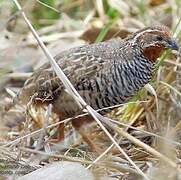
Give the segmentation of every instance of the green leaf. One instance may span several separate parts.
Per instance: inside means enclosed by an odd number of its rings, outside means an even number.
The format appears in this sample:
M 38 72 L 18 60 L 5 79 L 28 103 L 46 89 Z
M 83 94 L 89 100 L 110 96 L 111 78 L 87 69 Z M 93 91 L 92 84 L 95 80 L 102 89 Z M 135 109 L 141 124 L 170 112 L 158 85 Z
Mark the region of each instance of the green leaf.
M 112 21 L 108 23 L 101 31 L 95 41 L 97 43 L 103 41 L 104 37 L 105 37 L 109 30 L 112 26 L 113 25 L 113 21 Z

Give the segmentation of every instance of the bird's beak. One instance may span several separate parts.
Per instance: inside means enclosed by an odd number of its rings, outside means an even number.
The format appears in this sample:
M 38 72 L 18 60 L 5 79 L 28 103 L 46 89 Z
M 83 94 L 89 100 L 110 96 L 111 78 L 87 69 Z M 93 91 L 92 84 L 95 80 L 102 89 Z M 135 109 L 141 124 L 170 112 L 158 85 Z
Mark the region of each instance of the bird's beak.
M 170 41 L 169 41 L 167 45 L 167 48 L 178 51 L 179 49 L 178 43 L 177 43 L 175 39 L 174 39 Z

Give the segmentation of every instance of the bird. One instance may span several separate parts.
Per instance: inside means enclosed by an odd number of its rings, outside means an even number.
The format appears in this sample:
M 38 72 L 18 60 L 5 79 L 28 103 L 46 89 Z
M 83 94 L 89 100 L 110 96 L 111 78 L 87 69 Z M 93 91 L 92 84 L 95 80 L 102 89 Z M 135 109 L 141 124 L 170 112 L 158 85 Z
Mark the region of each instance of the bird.
M 106 108 L 126 102 L 133 96 L 152 79 L 154 73 L 156 61 L 166 49 L 170 49 L 178 51 L 179 47 L 170 30 L 166 26 L 161 25 L 146 27 L 137 31 L 125 39 L 118 38 L 99 43 L 89 44 L 63 51 L 56 55 L 55 59 L 58 65 L 84 100 L 92 107 L 96 110 Z M 53 112 L 57 114 L 60 120 L 62 120 L 84 113 L 80 107 L 68 93 L 53 69 L 49 62 L 47 62 L 34 72 L 30 78 L 26 80 L 25 84 L 18 94 L 18 100 L 23 104 L 27 105 L 31 98 L 34 105 L 47 105 L 52 104 Z M 72 124 L 77 131 L 79 131 L 85 141 L 93 146 L 91 141 L 81 130 L 84 124 L 88 121 L 92 121 L 91 116 L 85 116 L 72 120 Z M 60 127 L 60 131 L 63 131 L 64 127 Z M 63 134 L 61 138 L 65 137 Z

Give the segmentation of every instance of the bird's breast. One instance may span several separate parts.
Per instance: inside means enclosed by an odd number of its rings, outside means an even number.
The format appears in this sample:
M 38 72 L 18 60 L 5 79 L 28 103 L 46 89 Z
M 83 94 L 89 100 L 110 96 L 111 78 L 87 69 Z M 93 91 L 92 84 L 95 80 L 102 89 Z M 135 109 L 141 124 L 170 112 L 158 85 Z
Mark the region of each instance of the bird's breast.
M 144 85 L 148 83 L 152 76 L 152 64 L 145 62 L 141 59 L 136 62 L 123 63 L 110 67 L 110 69 L 106 71 L 103 70 L 96 74 L 95 78 L 89 79 L 84 79 L 81 81 L 75 86 L 79 93 L 87 103 L 95 109 L 104 109 L 108 107 L 113 106 L 127 102 L 130 98 L 138 92 Z M 65 92 L 59 96 L 59 100 L 55 103 L 57 108 L 61 108 L 61 111 L 63 111 L 70 115 L 72 115 L 78 112 L 80 113 L 81 111 L 80 109 L 71 97 Z

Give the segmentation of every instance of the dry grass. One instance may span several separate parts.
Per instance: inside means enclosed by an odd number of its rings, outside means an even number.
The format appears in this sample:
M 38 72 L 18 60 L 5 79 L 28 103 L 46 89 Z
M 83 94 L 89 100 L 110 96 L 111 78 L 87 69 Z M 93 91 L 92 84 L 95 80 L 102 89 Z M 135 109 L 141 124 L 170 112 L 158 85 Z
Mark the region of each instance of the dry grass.
M 40 167 L 39 165 L 49 163 L 56 160 L 76 161 L 82 163 L 96 174 L 98 173 L 99 177 L 105 175 L 119 179 L 140 178 L 140 175 L 113 144 L 97 124 L 91 124 L 87 132 L 97 145 L 103 150 L 101 154 L 89 151 L 89 149 L 68 123 L 70 119 L 66 119 L 67 125 L 66 129 L 67 135 L 64 143 L 58 144 L 52 144 L 49 140 L 55 134 L 56 128 L 59 123 L 56 116 L 51 113 L 51 108 L 36 109 L 29 106 L 29 113 L 32 117 L 26 116 L 25 108 L 16 103 L 15 107 L 12 101 L 14 96 L 22 86 L 27 77 L 38 67 L 43 63 L 45 58 L 31 33 L 25 24 L 20 14 L 13 5 L 11 1 L 0 2 L 0 18 L 2 21 L 0 28 L 1 32 L 0 42 L 0 76 L 1 80 L 0 87 L 1 92 L 0 107 L 1 124 L 0 129 L 1 149 L 1 167 L 0 174 L 7 176 L 11 175 L 15 171 L 17 175 L 23 175 Z M 133 98 L 132 103 L 122 105 L 111 112 L 108 116 L 116 121 L 119 126 L 113 127 L 114 131 L 111 134 L 119 144 L 121 148 L 146 175 L 150 179 L 179 179 L 179 174 L 180 170 L 176 171 L 175 168 L 180 166 L 180 160 L 181 154 L 180 147 L 181 93 L 181 57 L 170 52 L 168 52 L 159 59 L 157 66 L 158 70 L 151 84 L 155 90 L 158 101 L 157 102 L 152 89 L 151 93 L 144 89 Z M 103 40 L 119 36 L 123 38 L 139 28 L 155 23 L 162 23 L 169 26 L 173 31 L 175 37 L 180 43 L 181 37 L 181 4 L 179 0 L 175 1 L 154 0 L 144 1 L 129 1 L 109 0 L 105 1 L 99 0 L 92 1 L 81 0 L 61 2 L 55 0 L 48 4 L 37 1 L 27 1 L 22 4 L 23 9 L 43 41 L 47 46 L 52 54 L 54 55 L 61 50 L 86 43 L 84 40 L 91 42 Z M 136 138 L 140 140 L 135 146 L 135 140 L 130 137 Z M 149 146 L 153 147 L 156 151 L 153 153 Z M 6 12 L 1 10 L 3 8 L 7 8 Z M 126 132 L 130 133 L 127 135 L 123 134 Z M 36 13 L 38 8 L 39 13 Z M 141 142 L 145 144 L 138 144 Z

